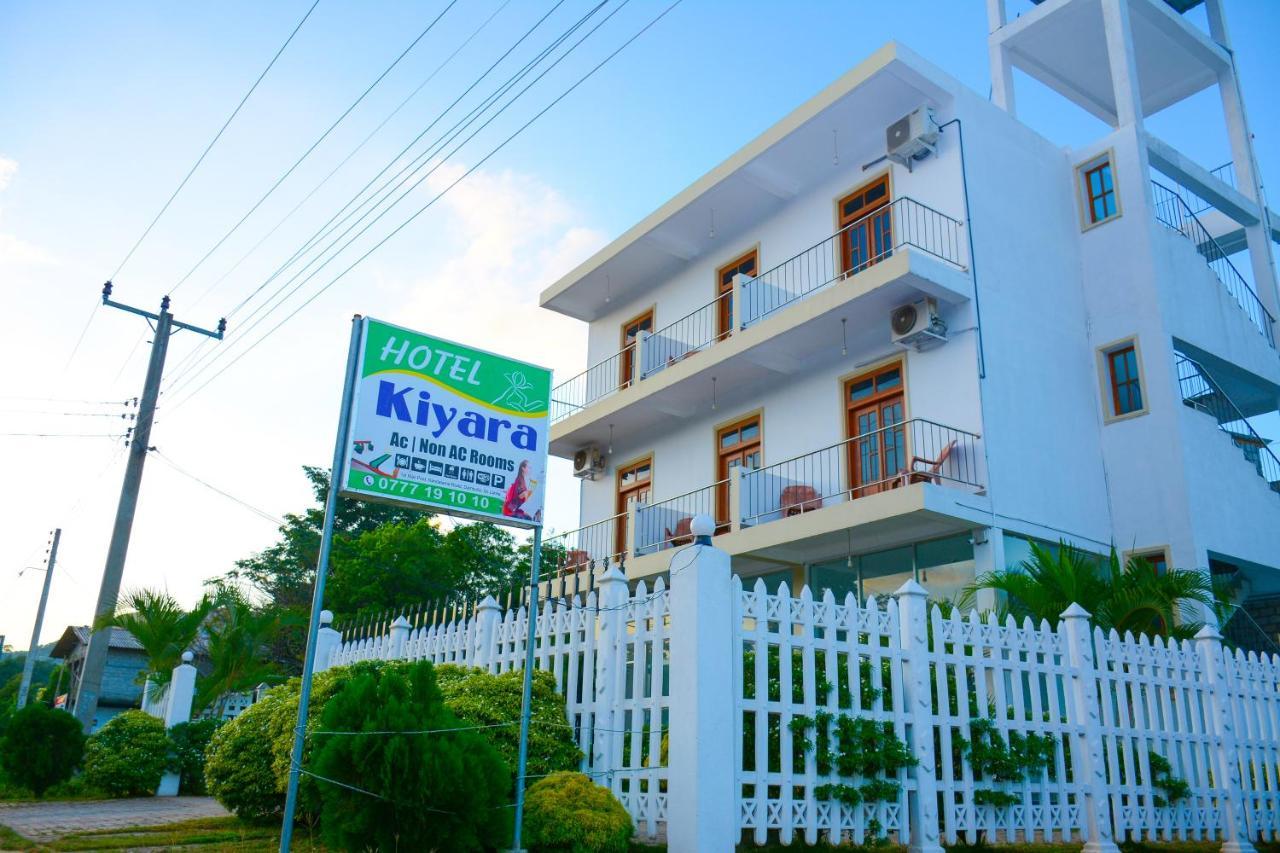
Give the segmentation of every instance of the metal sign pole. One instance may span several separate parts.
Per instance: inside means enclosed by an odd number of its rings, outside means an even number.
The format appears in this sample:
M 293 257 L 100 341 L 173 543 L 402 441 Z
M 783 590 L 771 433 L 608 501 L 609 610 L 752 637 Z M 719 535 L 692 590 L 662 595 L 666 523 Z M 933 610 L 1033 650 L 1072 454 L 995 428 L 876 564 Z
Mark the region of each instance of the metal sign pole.
M 323 598 L 332 540 L 332 534 L 340 487 L 339 479 L 344 471 L 346 455 L 349 450 L 349 419 L 354 398 L 362 330 L 362 316 L 356 315 L 353 319 L 345 381 L 319 552 L 299 699 L 298 715 L 295 730 L 279 849 L 283 853 L 289 853 L 297 799 L 313 672 L 320 613 L 323 608 Z
M 528 624 L 520 727 L 513 849 L 517 853 L 522 851 L 522 829 L 530 720 L 531 716 L 531 696 L 535 653 L 536 627 L 538 608 L 538 591 L 542 529 L 540 524 L 533 529 L 531 560 Z

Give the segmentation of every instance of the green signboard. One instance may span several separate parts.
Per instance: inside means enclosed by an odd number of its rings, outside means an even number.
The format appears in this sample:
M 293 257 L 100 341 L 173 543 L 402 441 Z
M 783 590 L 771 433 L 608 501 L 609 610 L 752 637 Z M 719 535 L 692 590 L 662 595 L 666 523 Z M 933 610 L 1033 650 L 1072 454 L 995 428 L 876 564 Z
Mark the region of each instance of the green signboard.
M 341 481 L 343 495 L 527 527 L 541 525 L 545 492 L 551 372 L 546 369 L 364 317 L 349 427 L 350 440 Z

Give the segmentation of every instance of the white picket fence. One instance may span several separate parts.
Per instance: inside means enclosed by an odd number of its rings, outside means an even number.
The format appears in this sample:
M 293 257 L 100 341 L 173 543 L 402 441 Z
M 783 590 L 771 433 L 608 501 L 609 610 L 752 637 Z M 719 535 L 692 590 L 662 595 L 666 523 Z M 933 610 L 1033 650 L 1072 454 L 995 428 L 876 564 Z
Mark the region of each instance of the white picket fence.
M 1212 629 L 1184 643 L 1123 636 L 1092 629 L 1083 610 L 1072 606 L 1057 627 L 943 613 L 913 581 L 885 602 L 819 597 L 727 579 L 728 595 L 710 593 L 701 580 L 679 610 L 701 625 L 730 624 L 727 641 L 672 620 L 672 597 L 691 587 L 674 571 L 669 591 L 661 580 L 629 590 L 621 573 L 611 568 L 588 596 L 543 602 L 536 619 L 537 668 L 553 673 L 584 755 L 583 770 L 620 797 L 643 835 L 687 838 L 668 825 L 671 798 L 698 802 L 697 815 L 713 814 L 708 798 L 735 816 L 725 845 L 739 840 L 867 840 L 873 828 L 923 851 L 959 841 L 1091 841 L 1106 847 L 1120 839 L 1215 839 L 1247 845 L 1248 839 L 1280 838 L 1280 660 L 1226 650 Z M 862 780 L 819 775 L 813 749 L 799 750 L 790 721 L 822 712 L 887 722 L 919 762 L 898 774 L 897 799 L 851 806 L 819 797 L 820 785 Z M 523 667 L 528 614 L 522 609 L 503 612 L 490 600 L 470 618 L 415 631 L 402 619 L 383 637 L 331 645 L 320 666 L 336 666 L 367 659 L 426 659 L 502 672 Z M 1016 783 L 978 779 L 957 746 L 975 718 L 990 719 L 999 732 L 1048 736 L 1054 745 L 1051 765 Z M 1150 762 L 1152 752 L 1164 757 L 1191 789 L 1185 799 L 1161 806 Z M 732 725 L 695 743 L 675 736 L 708 709 L 731 709 Z M 699 695 L 699 682 L 718 672 L 732 672 L 730 695 Z M 975 792 L 984 789 L 1016 795 L 1018 804 L 1001 807 L 976 803 Z M 700 676 L 673 692 L 672 668 Z M 669 772 L 665 744 L 670 729 L 675 771 Z M 681 570 L 709 571 L 698 556 Z M 698 768 L 691 779 L 679 773 L 681 766 Z M 672 640 L 684 651 L 673 663 Z

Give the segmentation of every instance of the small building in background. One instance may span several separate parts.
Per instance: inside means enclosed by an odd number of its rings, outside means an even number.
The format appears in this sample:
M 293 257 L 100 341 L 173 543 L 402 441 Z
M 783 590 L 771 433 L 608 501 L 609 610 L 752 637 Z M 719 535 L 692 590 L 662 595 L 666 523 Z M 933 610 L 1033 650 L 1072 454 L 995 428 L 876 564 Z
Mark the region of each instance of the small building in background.
M 127 630 L 112 627 L 101 692 L 92 730 L 97 731 L 111 718 L 124 711 L 140 707 L 142 696 L 141 675 L 147 671 L 147 656 L 140 643 Z M 53 648 L 51 657 L 61 660 L 67 667 L 69 675 L 65 699 L 59 696 L 56 705 L 74 713 L 75 701 L 91 631 L 88 626 L 68 626 Z

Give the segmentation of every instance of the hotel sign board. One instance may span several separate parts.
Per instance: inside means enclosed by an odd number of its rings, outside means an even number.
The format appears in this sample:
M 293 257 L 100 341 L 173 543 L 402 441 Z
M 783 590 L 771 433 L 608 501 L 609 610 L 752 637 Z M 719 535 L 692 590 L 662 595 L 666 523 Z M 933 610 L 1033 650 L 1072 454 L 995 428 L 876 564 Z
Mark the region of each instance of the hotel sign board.
M 365 317 L 361 319 L 361 337 L 354 375 L 354 394 L 348 422 L 348 443 L 341 479 L 341 495 L 521 527 L 541 526 L 546 478 L 551 372 L 547 369 Z

